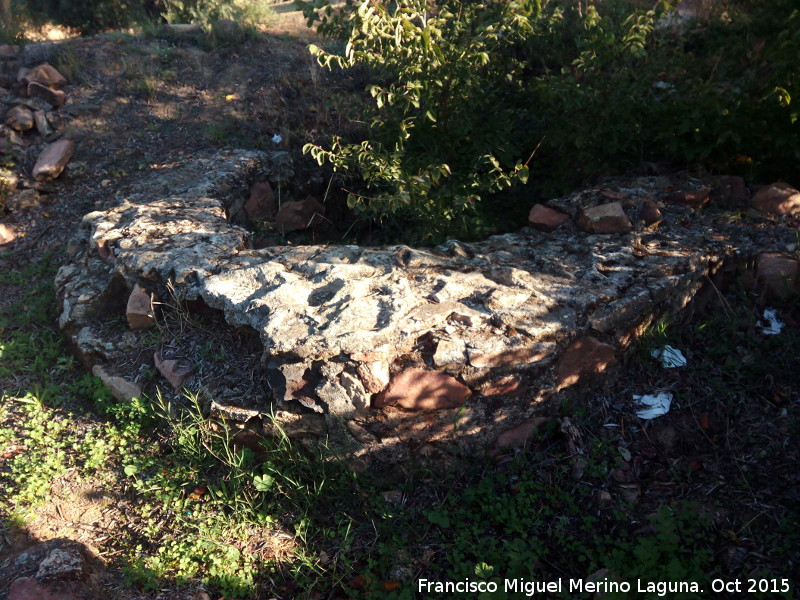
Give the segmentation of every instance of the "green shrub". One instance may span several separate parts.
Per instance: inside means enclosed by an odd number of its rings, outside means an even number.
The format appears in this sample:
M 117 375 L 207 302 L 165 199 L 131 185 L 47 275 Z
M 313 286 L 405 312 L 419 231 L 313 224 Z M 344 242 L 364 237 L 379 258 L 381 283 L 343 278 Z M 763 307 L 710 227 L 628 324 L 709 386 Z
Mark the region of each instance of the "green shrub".
M 145 13 L 144 3 L 140 0 L 89 0 L 82 2 L 76 2 L 72 0 L 25 0 L 25 10 L 34 23 L 42 23 L 48 21 L 74 28 L 86 33 L 93 33 L 108 29 L 114 29 L 126 26 L 144 17 Z
M 360 214 L 379 219 L 387 215 L 409 216 L 425 222 L 425 237 L 445 233 L 457 219 L 475 213 L 484 197 L 527 179 L 528 167 L 522 163 L 516 127 L 525 118 L 524 110 L 515 103 L 521 97 L 523 64 L 507 51 L 530 33 L 530 18 L 536 10 L 533 2 L 473 3 L 404 0 L 390 8 L 387 4 L 365 1 L 346 16 L 349 35 L 344 53 L 336 55 L 311 46 L 320 64 L 328 68 L 367 68 L 374 82 L 367 88 L 374 101 L 366 106 L 362 119 L 369 127 L 368 139 L 355 144 L 334 136 L 328 150 L 315 144 L 304 147 L 320 164 L 330 162 L 336 170 L 360 174 L 364 187 L 349 194 L 348 205 Z

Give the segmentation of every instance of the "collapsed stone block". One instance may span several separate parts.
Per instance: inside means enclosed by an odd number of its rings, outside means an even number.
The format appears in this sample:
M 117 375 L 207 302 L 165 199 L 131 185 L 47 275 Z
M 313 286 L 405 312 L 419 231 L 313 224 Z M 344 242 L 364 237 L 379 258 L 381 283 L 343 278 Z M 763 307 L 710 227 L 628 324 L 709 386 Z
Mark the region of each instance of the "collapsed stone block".
M 59 90 L 63 88 L 67 83 L 67 79 L 54 67 L 48 63 L 44 63 L 27 71 L 24 76 L 24 80 L 29 83 L 36 82 L 44 86 Z
M 6 113 L 6 119 L 5 121 L 8 126 L 19 132 L 27 131 L 33 128 L 35 123 L 33 113 L 28 109 L 22 106 L 15 106 Z
M 583 230 L 590 233 L 602 234 L 627 232 L 632 229 L 632 225 L 619 202 L 614 202 L 583 209 L 579 214 L 577 222 L 578 226 Z
M 49 181 L 56 178 L 60 175 L 71 158 L 74 147 L 74 142 L 67 140 L 59 140 L 47 146 L 38 157 L 33 169 L 33 177 L 38 182 L 42 182 Z
M 156 322 L 153 304 L 154 298 L 152 294 L 138 284 L 136 284 L 128 299 L 126 311 L 126 316 L 131 329 L 145 329 L 153 327 Z

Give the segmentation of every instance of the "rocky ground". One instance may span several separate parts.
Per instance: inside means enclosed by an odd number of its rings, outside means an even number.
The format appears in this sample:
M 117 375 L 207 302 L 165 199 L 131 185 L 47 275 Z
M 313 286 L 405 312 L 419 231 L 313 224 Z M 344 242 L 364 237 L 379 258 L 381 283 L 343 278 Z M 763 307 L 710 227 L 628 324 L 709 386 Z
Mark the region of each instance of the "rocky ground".
M 293 160 L 292 184 L 274 186 L 283 201 L 325 201 L 328 177 L 299 152 L 303 144 L 328 133 L 352 131 L 348 113 L 355 82 L 330 76 L 315 66 L 305 47 L 310 35 L 293 17 L 254 39 L 216 45 L 172 32 L 162 37 L 138 38 L 118 33 L 0 51 L 0 86 L 6 87 L 3 147 L 13 158 L 5 168 L 4 208 L 0 220 L 0 269 L 18 270 L 49 252 L 65 262 L 69 243 L 86 213 L 113 209 L 147 180 L 221 148 L 249 148 L 269 152 L 286 151 Z M 651 387 L 700 394 L 703 381 L 679 371 L 642 370 L 640 363 L 625 355 L 621 360 L 621 382 L 588 390 L 591 416 L 582 427 L 584 439 L 617 440 L 626 450 L 612 476 L 614 487 L 598 493 L 597 503 L 606 504 L 619 493 L 643 514 L 675 499 L 714 497 L 731 508 L 713 516 L 719 526 L 729 525 L 731 535 L 721 560 L 734 566 L 748 560 L 772 567 L 770 555 L 758 542 L 739 534 L 750 519 L 783 524 L 788 502 L 796 502 L 797 439 L 790 434 L 799 393 L 797 377 L 784 371 L 760 373 L 761 380 L 747 384 L 749 404 L 730 407 L 723 402 L 684 406 L 643 427 L 631 426 L 632 415 L 623 415 L 613 398 Z M 103 536 L 81 538 L 96 551 L 70 541 L 64 522 L 83 524 L 93 533 L 110 530 L 124 505 L 111 510 L 106 498 L 81 497 L 73 501 L 54 490 L 54 500 L 41 510 L 25 536 L 9 537 L 0 548 L 0 581 L 18 579 L 8 596 L 12 600 L 40 597 L 74 598 L 68 585 L 57 595 L 43 596 L 43 582 L 84 578 L 91 593 L 118 598 L 210 598 L 205 588 L 146 595 L 124 585 L 112 568 L 113 555 L 102 555 Z M 714 202 L 733 212 L 784 256 L 760 270 L 761 299 L 780 297 L 788 277 L 797 277 L 795 233 L 800 195 L 779 185 L 752 196 L 744 181 L 721 178 L 695 191 L 662 186 L 659 199 L 675 194 L 666 205 L 676 226 L 691 227 L 692 218 L 714 190 Z M 580 235 L 634 227 L 622 211 L 635 209 L 645 226 L 656 226 L 663 217 L 657 205 L 625 204 L 632 199 L 606 184 L 605 211 L 552 202 L 531 212 L 531 225 L 548 233 L 573 218 Z M 298 220 L 319 225 L 307 235 L 330 239 L 349 228 L 334 205 L 323 220 L 313 221 L 318 208 Z M 261 347 L 217 324 L 221 345 L 239 351 L 245 361 Z M 756 362 L 745 341 L 717 364 L 704 357 L 709 371 Z M 287 222 L 272 216 L 281 228 L 269 225 L 252 233 L 255 247 L 283 242 Z M 519 431 L 509 431 L 502 448 L 522 446 L 548 417 L 537 417 Z M 796 304 L 775 299 L 791 335 L 798 336 Z M 48 62 L 65 78 L 64 82 L 48 71 L 20 76 L 19 68 L 35 69 Z M 495 381 L 501 395 L 520 392 L 519 380 Z M 0 309 L 14 302 L 19 287 L 0 290 Z M 566 444 L 583 444 L 562 420 Z M 203 349 L 190 336 L 178 343 L 199 353 Z M 686 349 L 692 360 L 702 352 L 698 345 Z M 28 104 L 14 101 L 24 87 Z M 171 181 L 165 176 L 163 193 L 169 194 Z M 676 469 L 686 473 L 681 481 L 672 477 Z M 642 259 L 653 249 L 641 247 Z M 167 326 L 181 329 L 180 319 Z M 753 327 L 752 337 L 764 336 Z M 774 364 L 787 365 L 786 356 Z

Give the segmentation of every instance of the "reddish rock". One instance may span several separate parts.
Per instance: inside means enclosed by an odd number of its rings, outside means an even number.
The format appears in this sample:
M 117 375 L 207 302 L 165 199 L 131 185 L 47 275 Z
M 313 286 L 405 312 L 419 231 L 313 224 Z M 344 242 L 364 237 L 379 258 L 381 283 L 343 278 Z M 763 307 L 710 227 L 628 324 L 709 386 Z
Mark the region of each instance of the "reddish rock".
M 778 215 L 794 214 L 800 212 L 800 192 L 786 183 L 779 182 L 766 186 L 762 187 L 752 196 L 751 205 L 757 210 L 768 213 Z
M 600 373 L 604 371 L 615 362 L 615 350 L 613 346 L 601 342 L 592 336 L 584 336 L 571 344 L 564 352 L 557 366 L 557 373 L 559 380 L 559 389 L 570 386 L 578 382 L 582 377 Z
M 182 387 L 187 378 L 191 375 L 192 371 L 191 367 L 180 366 L 179 361 L 172 359 L 163 359 L 160 351 L 154 354 L 154 363 L 156 368 L 159 372 L 173 387 L 177 391 Z
M 4 223 L 0 223 L 0 245 L 4 245 L 13 242 L 16 238 L 16 234 L 15 229 L 11 225 Z
M 584 209 L 580 212 L 577 223 L 580 228 L 586 232 L 602 234 L 609 233 L 618 233 L 630 231 L 632 229 L 632 225 L 619 202 L 615 202 Z
M 48 181 L 56 178 L 60 175 L 71 158 L 74 147 L 74 142 L 67 140 L 60 140 L 47 146 L 38 157 L 33 169 L 33 176 L 35 180 L 39 182 Z
M 498 437 L 495 443 L 495 450 L 498 451 L 507 448 L 516 448 L 525 446 L 536 437 L 540 428 L 552 419 L 544 417 L 535 417 L 501 433 Z
M 44 86 L 59 90 L 63 88 L 67 83 L 67 79 L 56 69 L 48 63 L 44 63 L 30 70 L 25 74 L 24 78 L 28 83 L 32 82 L 36 82 Z
M 784 255 L 773 253 L 765 253 L 757 256 L 756 267 L 756 282 L 760 289 L 764 291 L 766 295 L 781 298 L 797 292 L 800 282 L 800 262 L 796 259 Z
M 548 232 L 552 231 L 564 223 L 570 220 L 570 216 L 540 204 L 533 206 L 529 213 L 529 224 L 537 230 Z
M 114 398 L 122 402 L 129 402 L 134 398 L 141 398 L 143 392 L 141 388 L 120 376 L 114 375 L 108 371 L 104 366 L 98 364 L 93 366 L 92 371 L 92 375 L 100 379 L 107 389 L 108 388 Z
M 322 222 L 322 215 L 324 215 L 325 209 L 316 199 L 309 197 L 302 201 L 293 201 L 285 202 L 278 211 L 275 217 L 275 222 L 281 229 L 285 233 L 305 229 L 310 226 L 316 225 Z
M 153 306 L 153 296 L 146 290 L 138 284 L 136 284 L 128 299 L 126 314 L 129 325 L 132 329 L 146 329 L 154 326 L 156 322 Z
M 44 100 L 48 103 L 56 107 L 63 106 L 66 102 L 67 97 L 65 92 L 61 90 L 53 89 L 37 82 L 30 82 L 27 87 L 27 95 L 32 98 L 40 98 Z
M 678 204 L 698 208 L 703 206 L 708 203 L 710 195 L 710 189 L 705 189 L 703 190 L 697 190 L 677 191 L 667 194 L 664 198 L 665 203 Z
M 710 193 L 710 198 L 712 202 L 724 208 L 731 209 L 740 208 L 747 205 L 750 197 L 749 191 L 743 178 L 736 176 L 720 177 L 716 182 Z
M 257 182 L 252 186 L 249 197 L 243 207 L 248 217 L 252 220 L 269 220 L 276 216 L 277 208 L 274 194 L 268 182 Z
M 71 594 L 75 587 L 84 587 L 74 582 L 57 584 L 43 584 L 30 577 L 26 577 L 17 579 L 12 583 L 8 591 L 8 600 L 79 600 L 79 596 Z
M 525 392 L 527 388 L 520 380 L 519 376 L 513 375 L 506 375 L 487 383 L 481 390 L 481 395 L 485 397 L 490 397 L 503 395 L 514 396 L 518 396 Z
M 16 106 L 7 111 L 5 121 L 7 125 L 15 130 L 20 132 L 29 130 L 34 127 L 35 122 L 33 113 L 28 108 L 21 106 Z
M 416 368 L 412 368 L 403 372 L 392 380 L 386 392 L 376 399 L 375 406 L 380 407 L 395 405 L 405 409 L 414 411 L 423 410 L 435 410 L 458 407 L 464 404 L 471 392 L 468 387 L 454 378 L 443 373 Z
M 657 225 L 663 220 L 663 216 L 657 204 L 651 200 L 645 200 L 640 203 L 638 210 L 638 216 L 645 225 L 649 227 Z
M 612 190 L 601 190 L 600 194 L 604 197 L 611 200 L 622 200 L 629 199 L 630 195 L 626 193 Z

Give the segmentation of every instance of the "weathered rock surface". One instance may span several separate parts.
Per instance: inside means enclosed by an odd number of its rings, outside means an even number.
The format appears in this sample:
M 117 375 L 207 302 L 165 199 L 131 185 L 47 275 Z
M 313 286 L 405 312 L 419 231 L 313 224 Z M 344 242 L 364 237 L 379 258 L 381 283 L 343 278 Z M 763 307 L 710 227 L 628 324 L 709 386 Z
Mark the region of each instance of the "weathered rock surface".
M 414 456 L 434 456 L 452 446 L 471 453 L 493 450 L 500 436 L 534 417 L 545 401 L 570 391 L 612 365 L 617 348 L 657 313 L 682 309 L 727 257 L 753 258 L 778 239 L 724 226 L 683 206 L 664 206 L 660 230 L 635 230 L 621 202 L 606 203 L 610 197 L 621 197 L 633 217 L 641 201 L 660 199 L 668 185 L 660 178 L 630 178 L 608 190 L 589 189 L 546 203 L 571 218 L 588 217 L 594 233 L 569 231 L 567 227 L 544 233 L 530 228 L 469 244 L 451 241 L 435 248 L 332 246 L 274 246 L 254 251 L 249 233 L 225 220 L 231 206 L 247 197 L 251 183 L 291 169 L 282 159 L 260 153 L 239 151 L 200 156 L 131 189 L 130 196 L 113 209 L 87 214 L 71 247 L 72 263 L 60 268 L 56 281 L 62 311 L 59 322 L 86 362 L 112 361 L 117 350 L 105 343 L 98 317 L 107 314 L 137 283 L 178 302 L 196 302 L 221 312 L 230 326 L 255 331 L 263 346 L 261 368 L 270 374 L 269 385 L 244 390 L 224 406 L 216 399 L 220 413 L 247 420 L 274 413 L 275 422 L 262 418 L 264 431 L 271 431 L 280 422 L 291 424 L 300 437 L 326 435 L 331 446 L 346 457 L 398 463 Z M 506 376 L 512 376 L 508 395 L 498 383 L 495 396 L 491 384 Z M 520 436 L 510 433 L 502 440 L 515 440 Z
M 7 590 L 7 600 L 74 600 L 97 597 L 98 591 L 92 577 L 96 572 L 99 565 L 86 547 L 77 542 L 62 538 L 58 538 L 39 543 L 19 554 L 0 562 L 0 594 Z

